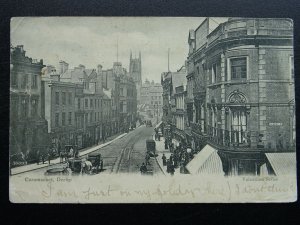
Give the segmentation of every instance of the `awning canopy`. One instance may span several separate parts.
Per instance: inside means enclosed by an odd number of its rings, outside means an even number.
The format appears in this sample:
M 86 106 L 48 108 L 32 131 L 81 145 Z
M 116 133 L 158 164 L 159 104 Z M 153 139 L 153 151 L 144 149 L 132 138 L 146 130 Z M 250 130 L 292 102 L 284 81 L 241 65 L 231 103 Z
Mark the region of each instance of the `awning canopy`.
M 191 174 L 203 174 L 224 175 L 222 164 L 221 160 L 217 153 L 217 150 L 215 149 L 211 146 L 207 144 L 187 165 L 186 168 L 190 173 Z
M 157 128 L 162 124 L 162 121 L 161 121 L 154 127 Z
M 272 167 L 274 171 L 277 176 L 284 175 L 296 175 L 296 153 L 294 152 L 289 152 L 283 153 L 265 153 L 266 156 Z

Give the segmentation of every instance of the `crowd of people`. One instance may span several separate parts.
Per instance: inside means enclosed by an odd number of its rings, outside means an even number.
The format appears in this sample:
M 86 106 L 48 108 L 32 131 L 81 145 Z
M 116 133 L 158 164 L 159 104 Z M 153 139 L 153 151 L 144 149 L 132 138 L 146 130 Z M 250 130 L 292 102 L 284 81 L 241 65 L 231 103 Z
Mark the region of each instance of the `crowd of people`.
M 167 167 L 167 172 L 171 174 L 173 176 L 176 168 L 180 168 L 180 173 L 187 173 L 185 166 L 190 162 L 193 157 L 193 154 L 190 148 L 186 145 L 180 143 L 178 147 L 177 145 L 174 149 L 174 145 L 172 142 L 169 147 L 171 154 L 168 160 L 164 153 L 162 157 L 163 165 Z

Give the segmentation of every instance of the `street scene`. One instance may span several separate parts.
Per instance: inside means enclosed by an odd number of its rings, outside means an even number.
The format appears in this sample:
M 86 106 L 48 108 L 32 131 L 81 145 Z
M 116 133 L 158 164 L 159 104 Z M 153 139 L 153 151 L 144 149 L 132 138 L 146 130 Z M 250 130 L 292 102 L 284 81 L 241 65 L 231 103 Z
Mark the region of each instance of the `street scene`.
M 198 175 L 227 177 L 244 176 L 283 176 L 296 174 L 295 99 L 294 82 L 293 23 L 290 19 L 238 18 L 117 18 L 29 18 L 13 18 L 11 23 L 10 82 L 10 176 L 28 175 L 51 176 L 68 176 L 135 175 L 154 177 L 166 177 Z

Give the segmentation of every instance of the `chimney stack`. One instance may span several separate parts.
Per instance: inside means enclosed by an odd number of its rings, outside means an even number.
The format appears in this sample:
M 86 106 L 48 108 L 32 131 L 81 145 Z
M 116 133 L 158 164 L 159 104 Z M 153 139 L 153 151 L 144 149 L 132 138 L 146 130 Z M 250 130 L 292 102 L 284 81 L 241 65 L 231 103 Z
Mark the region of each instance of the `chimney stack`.
M 55 81 L 60 82 L 60 74 L 58 74 L 54 68 L 52 68 L 50 74 L 50 76 L 51 80 Z
M 69 64 L 64 61 L 59 61 L 59 69 L 60 69 L 59 73 L 62 74 L 68 70 L 68 68 Z
M 97 67 L 97 71 L 96 86 L 96 93 L 101 93 L 102 91 L 102 65 L 99 64 Z

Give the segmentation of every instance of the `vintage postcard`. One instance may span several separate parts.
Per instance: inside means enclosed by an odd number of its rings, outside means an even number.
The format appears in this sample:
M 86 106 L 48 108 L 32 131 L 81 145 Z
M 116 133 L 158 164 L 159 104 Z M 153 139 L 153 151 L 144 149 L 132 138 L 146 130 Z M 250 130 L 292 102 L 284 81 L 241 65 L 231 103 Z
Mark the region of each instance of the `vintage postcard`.
M 270 202 L 292 202 L 297 200 L 294 74 L 293 20 L 283 18 L 142 17 L 16 17 L 11 19 L 10 86 L 10 175 L 9 184 L 10 201 L 16 203 L 129 203 Z

